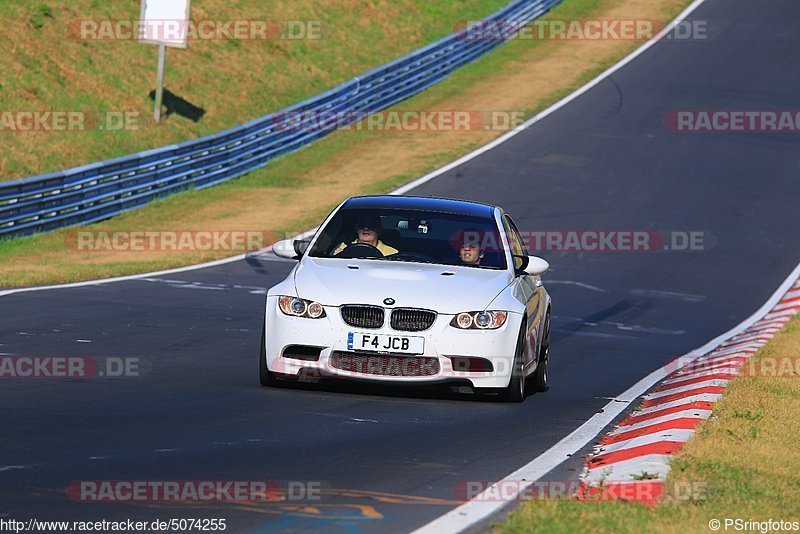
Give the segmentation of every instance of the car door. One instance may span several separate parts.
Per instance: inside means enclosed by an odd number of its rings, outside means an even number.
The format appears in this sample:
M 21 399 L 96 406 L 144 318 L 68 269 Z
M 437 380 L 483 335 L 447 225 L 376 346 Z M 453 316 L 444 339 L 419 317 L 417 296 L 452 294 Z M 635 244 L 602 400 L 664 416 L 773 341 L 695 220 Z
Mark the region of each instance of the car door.
M 524 299 L 527 313 L 526 338 L 526 353 L 525 364 L 526 370 L 535 365 L 536 357 L 541 336 L 540 327 L 542 320 L 544 296 L 544 290 L 540 276 L 531 276 L 520 270 L 523 261 L 514 257 L 514 265 L 517 278 L 516 282 L 519 293 Z M 503 219 L 504 229 L 508 237 L 510 249 L 515 256 L 527 256 L 528 252 L 517 228 L 510 216 L 504 214 Z

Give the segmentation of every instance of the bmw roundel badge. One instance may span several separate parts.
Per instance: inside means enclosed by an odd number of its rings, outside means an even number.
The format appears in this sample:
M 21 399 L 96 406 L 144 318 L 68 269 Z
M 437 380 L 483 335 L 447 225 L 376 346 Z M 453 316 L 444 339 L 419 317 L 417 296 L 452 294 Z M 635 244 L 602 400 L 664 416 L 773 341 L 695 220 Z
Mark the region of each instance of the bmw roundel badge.
M 392 298 L 387 298 L 382 302 L 386 305 L 391 305 L 395 304 L 395 300 Z

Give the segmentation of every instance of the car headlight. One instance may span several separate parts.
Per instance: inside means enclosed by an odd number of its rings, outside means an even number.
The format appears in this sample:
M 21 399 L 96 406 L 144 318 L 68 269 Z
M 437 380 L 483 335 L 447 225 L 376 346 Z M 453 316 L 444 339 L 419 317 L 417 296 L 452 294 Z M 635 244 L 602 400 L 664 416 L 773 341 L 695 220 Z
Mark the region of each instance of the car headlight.
M 487 330 L 500 328 L 505 323 L 508 314 L 504 311 L 478 311 L 474 312 L 463 312 L 456 315 L 450 323 L 451 326 L 461 329 L 470 329 Z
M 320 303 L 296 297 L 284 296 L 280 296 L 278 300 L 278 307 L 282 313 L 289 316 L 310 318 L 315 319 L 321 318 L 326 316 L 324 308 Z

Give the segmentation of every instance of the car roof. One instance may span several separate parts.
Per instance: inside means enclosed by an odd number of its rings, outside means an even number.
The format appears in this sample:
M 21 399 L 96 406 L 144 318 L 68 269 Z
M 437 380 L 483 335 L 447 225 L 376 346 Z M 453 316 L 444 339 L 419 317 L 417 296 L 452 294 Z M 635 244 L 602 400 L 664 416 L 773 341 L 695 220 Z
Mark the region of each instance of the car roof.
M 346 209 L 352 208 L 373 209 L 398 209 L 419 210 L 435 212 L 459 214 L 493 219 L 495 206 L 482 203 L 462 200 L 428 197 L 402 196 L 385 195 L 383 196 L 369 196 L 353 197 L 347 200 L 341 208 Z

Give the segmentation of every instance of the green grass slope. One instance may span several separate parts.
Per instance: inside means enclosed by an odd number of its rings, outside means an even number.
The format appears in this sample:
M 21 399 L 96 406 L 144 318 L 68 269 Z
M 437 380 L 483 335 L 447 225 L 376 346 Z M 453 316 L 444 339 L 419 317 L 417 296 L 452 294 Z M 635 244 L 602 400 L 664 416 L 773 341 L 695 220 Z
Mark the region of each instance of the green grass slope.
M 259 20 L 285 26 L 290 21 L 312 21 L 321 28 L 320 39 L 192 40 L 187 50 L 169 49 L 165 85 L 174 94 L 206 111 L 198 122 L 173 114 L 159 126 L 153 122 L 150 92 L 154 89 L 157 47 L 130 40 L 87 40 L 79 38 L 80 21 L 129 21 L 139 18 L 139 1 L 70 0 L 24 0 L 17 2 L 0 2 L 0 18 L 5 26 L 0 44 L 0 111 L 17 118 L 19 112 L 78 111 L 86 113 L 85 128 L 77 131 L 15 131 L 9 122 L 0 123 L 0 180 L 8 180 L 67 168 L 191 139 L 246 122 L 314 95 L 453 32 L 460 21 L 479 19 L 507 4 L 507 0 L 239 0 L 194 0 L 192 7 L 193 21 Z M 122 131 L 100 130 L 90 118 L 109 112 L 139 113 L 138 118 Z

